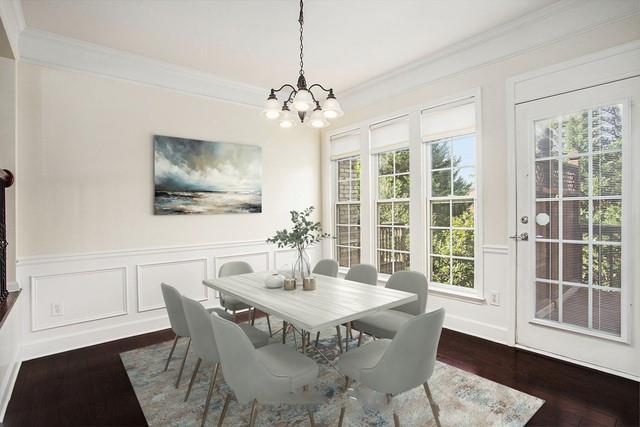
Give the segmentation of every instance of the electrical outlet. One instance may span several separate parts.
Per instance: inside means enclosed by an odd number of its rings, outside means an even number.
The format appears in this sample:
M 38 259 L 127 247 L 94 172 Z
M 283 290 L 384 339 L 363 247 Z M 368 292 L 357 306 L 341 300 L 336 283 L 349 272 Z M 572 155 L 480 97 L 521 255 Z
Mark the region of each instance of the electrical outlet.
M 490 294 L 490 304 L 495 306 L 499 306 L 500 304 L 500 296 L 499 292 L 493 291 L 491 291 Z
M 56 317 L 63 316 L 64 312 L 63 304 L 61 303 L 52 303 L 51 306 L 51 315 L 52 317 Z

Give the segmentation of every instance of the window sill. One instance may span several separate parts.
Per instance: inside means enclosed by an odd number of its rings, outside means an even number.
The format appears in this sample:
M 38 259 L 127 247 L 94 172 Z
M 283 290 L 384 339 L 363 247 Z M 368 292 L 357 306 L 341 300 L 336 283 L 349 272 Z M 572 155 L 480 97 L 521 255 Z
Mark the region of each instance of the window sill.
M 482 305 L 486 304 L 486 300 L 484 297 L 474 293 L 445 289 L 430 286 L 428 293 L 437 296 L 467 302 L 475 304 Z

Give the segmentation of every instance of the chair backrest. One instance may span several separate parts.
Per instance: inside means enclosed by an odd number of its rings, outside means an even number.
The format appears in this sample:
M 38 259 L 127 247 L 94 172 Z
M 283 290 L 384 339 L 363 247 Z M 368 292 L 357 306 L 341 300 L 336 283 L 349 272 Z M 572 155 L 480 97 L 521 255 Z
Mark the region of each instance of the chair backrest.
M 386 285 L 387 288 L 418 294 L 418 300 L 398 307 L 392 309 L 410 314 L 417 315 L 424 313 L 426 309 L 427 296 L 428 292 L 428 281 L 425 275 L 421 273 L 413 271 L 401 271 L 393 274 L 389 279 Z
M 181 294 L 173 287 L 163 282 L 161 286 L 163 297 L 172 329 L 178 336 L 186 337 L 190 336 L 189 329 L 186 321 L 183 307 Z
M 432 312 L 422 314 L 410 319 L 399 329 L 394 338 L 378 362 L 374 367 L 362 370 L 360 379 L 364 385 L 382 393 L 398 394 L 410 390 L 427 382 L 433 373 L 445 312 L 444 307 Z M 366 344 L 361 351 L 366 351 Z
M 211 318 L 218 347 L 224 377 L 226 382 L 234 392 L 237 400 L 241 403 L 247 403 L 255 399 L 273 398 L 274 395 L 281 395 L 289 392 L 290 382 L 289 377 L 277 376 L 270 372 L 258 358 L 256 351 L 248 337 L 238 325 L 213 314 Z
M 232 261 L 224 264 L 220 267 L 218 277 L 225 277 L 242 274 L 253 273 L 254 271 L 250 264 L 244 261 Z
M 331 259 L 321 259 L 316 265 L 313 270 L 313 274 L 317 274 L 332 277 L 337 277 L 338 273 L 339 265 L 335 260 Z
M 345 280 L 349 280 L 376 286 L 378 279 L 378 273 L 376 267 L 372 265 L 366 264 L 359 264 L 351 267 L 345 276 Z
M 198 302 L 186 297 L 182 297 L 182 302 L 191 338 L 191 344 L 196 355 L 206 361 L 216 363 L 220 361 L 211 319 L 212 315 Z

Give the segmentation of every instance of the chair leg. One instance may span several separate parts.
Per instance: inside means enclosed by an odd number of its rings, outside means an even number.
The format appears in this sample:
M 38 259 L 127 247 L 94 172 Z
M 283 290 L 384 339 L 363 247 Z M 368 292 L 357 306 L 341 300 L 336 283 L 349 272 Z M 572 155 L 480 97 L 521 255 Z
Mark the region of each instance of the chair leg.
M 179 338 L 177 334 L 176 335 L 174 339 L 173 344 L 171 349 L 165 366 L 164 371 L 167 371 L 168 369 L 169 364 L 171 360 L 175 349 Z
M 189 337 L 188 343 L 185 352 L 180 369 L 178 375 L 178 377 L 176 381 L 175 387 L 178 388 L 184 368 L 187 357 L 191 342 L 191 338 Z
M 228 409 L 229 402 L 231 398 L 231 393 L 228 393 L 225 399 L 223 407 L 221 413 L 218 423 L 218 427 L 221 427 L 222 425 Z
M 345 390 L 346 392 L 349 388 L 351 381 L 350 377 L 346 376 L 345 377 Z
M 250 418 L 249 427 L 254 427 L 255 425 L 258 410 L 257 399 L 254 399 L 252 403 L 251 412 Z
M 251 326 L 254 326 L 255 323 L 256 309 L 254 306 L 250 311 L 251 316 L 250 317 L 251 320 L 250 321 Z
M 273 336 L 272 330 L 270 322 L 270 318 L 269 314 L 266 314 L 266 318 L 267 320 L 269 333 L 270 337 L 274 337 Z
M 425 392 L 429 401 L 432 412 L 433 412 L 436 424 L 437 427 L 441 427 L 440 421 L 439 418 L 439 407 L 435 402 L 433 399 L 428 383 L 425 382 L 423 385 L 425 390 Z
M 316 335 L 315 346 L 318 347 L 320 335 L 320 331 L 318 331 Z
M 283 321 L 282 336 L 282 344 L 285 344 L 286 342 L 287 326 L 287 322 L 285 321 Z
M 352 339 L 352 335 L 351 322 L 348 322 L 346 328 L 346 333 L 345 348 L 345 352 L 348 352 L 349 345 L 350 343 L 350 339 Z
M 358 347 L 360 347 L 363 339 L 363 335 L 364 333 L 365 332 L 361 331 L 360 330 L 357 344 Z
M 344 406 L 342 408 L 341 406 L 339 418 L 338 427 L 342 427 L 343 422 L 346 410 Z
M 400 424 L 399 417 L 394 411 L 393 415 L 394 423 L 394 427 L 400 427 Z
M 189 384 L 188 389 L 185 396 L 184 401 L 185 402 L 187 401 L 190 394 L 191 390 L 202 360 L 201 358 L 198 358 Z
M 313 414 L 313 410 L 312 412 L 311 408 L 307 408 L 307 411 L 310 422 L 311 427 L 315 427 L 315 422 Z
M 343 353 L 342 341 L 341 334 L 340 325 L 336 326 L 337 335 L 337 339 L 340 353 Z
M 218 364 L 216 364 L 212 377 L 209 388 L 205 404 L 201 426 L 202 427 L 206 426 L 205 425 L 211 399 L 214 387 L 215 379 L 215 377 L 217 373 Z

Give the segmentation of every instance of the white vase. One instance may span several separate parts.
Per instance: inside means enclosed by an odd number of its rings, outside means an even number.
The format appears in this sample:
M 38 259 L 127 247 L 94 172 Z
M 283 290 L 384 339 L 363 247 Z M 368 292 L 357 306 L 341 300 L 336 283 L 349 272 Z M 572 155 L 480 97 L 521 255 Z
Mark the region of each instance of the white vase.
M 280 288 L 283 286 L 285 277 L 283 275 L 276 273 L 269 275 L 265 280 L 265 287 L 271 289 Z

